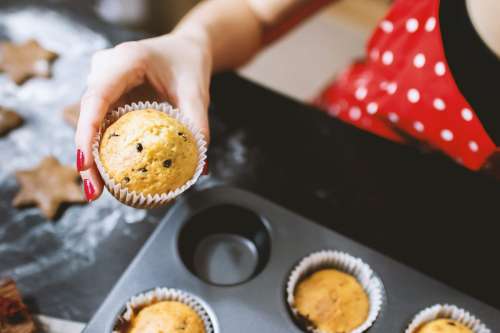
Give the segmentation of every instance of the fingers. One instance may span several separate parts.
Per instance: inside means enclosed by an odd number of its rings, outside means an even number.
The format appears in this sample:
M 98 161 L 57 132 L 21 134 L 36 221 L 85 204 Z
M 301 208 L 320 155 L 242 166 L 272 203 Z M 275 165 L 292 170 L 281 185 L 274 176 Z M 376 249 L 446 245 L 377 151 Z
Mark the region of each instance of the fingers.
M 141 54 L 141 49 L 135 43 L 127 43 L 110 50 L 101 51 L 95 54 L 92 61 L 91 71 L 88 80 L 88 86 L 81 103 L 81 109 L 75 139 L 77 150 L 77 167 L 79 171 L 84 171 L 93 167 L 94 163 L 92 152 L 92 146 L 94 139 L 102 120 L 107 112 L 116 101 L 125 93 L 132 88 L 138 85 L 144 80 L 145 66 L 145 55 Z
M 185 81 L 180 83 L 177 88 L 176 98 L 179 109 L 189 117 L 194 124 L 203 134 L 207 143 L 210 141 L 210 135 L 208 115 L 208 107 L 209 101 L 208 86 L 207 89 L 199 87 L 195 80 L 190 81 Z
M 83 181 L 83 186 L 86 198 L 90 202 L 96 200 L 101 194 L 103 190 L 104 185 L 97 168 L 95 165 L 94 165 L 87 170 L 80 173 Z

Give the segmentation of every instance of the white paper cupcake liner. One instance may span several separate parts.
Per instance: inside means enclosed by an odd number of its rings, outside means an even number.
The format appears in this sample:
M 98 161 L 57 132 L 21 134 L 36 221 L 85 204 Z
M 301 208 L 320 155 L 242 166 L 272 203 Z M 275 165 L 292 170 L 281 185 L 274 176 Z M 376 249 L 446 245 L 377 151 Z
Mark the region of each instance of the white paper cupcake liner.
M 470 329 L 475 333 L 491 333 L 490 329 L 478 319 L 467 311 L 454 305 L 443 304 L 445 305 L 437 304 L 423 310 L 416 315 L 404 333 L 414 333 L 424 324 L 433 320 L 440 319 L 452 319 L 462 324 Z
M 134 296 L 126 303 L 124 311 L 115 319 L 114 326 L 119 321 L 122 323 L 130 322 L 140 309 L 153 304 L 164 301 L 172 301 L 179 302 L 188 306 L 194 310 L 204 323 L 205 333 L 218 333 L 218 328 L 214 318 L 207 306 L 200 298 L 182 290 L 170 288 L 157 288 Z M 112 333 L 122 333 L 114 327 Z
M 343 252 L 330 250 L 325 250 L 313 253 L 302 259 L 296 267 L 292 271 L 289 277 L 286 288 L 287 300 L 290 309 L 297 319 L 301 318 L 298 310 L 294 308 L 294 294 L 297 284 L 305 278 L 314 272 L 326 268 L 334 268 L 354 276 L 361 285 L 367 294 L 370 305 L 369 312 L 366 321 L 349 333 L 359 333 L 363 332 L 372 326 L 376 319 L 382 307 L 384 296 L 383 286 L 381 280 L 375 275 L 370 267 L 360 259 Z M 323 333 L 325 332 L 308 325 L 307 330 L 314 333 Z
M 106 116 L 96 137 L 93 147 L 93 154 L 95 162 L 107 189 L 113 196 L 123 203 L 136 208 L 152 208 L 164 205 L 191 187 L 198 179 L 203 171 L 206 159 L 207 145 L 203 135 L 195 126 L 188 117 L 167 103 L 149 102 L 139 102 L 124 106 L 110 112 Z M 163 194 L 147 195 L 134 191 L 130 191 L 119 183 L 113 181 L 103 166 L 99 154 L 99 148 L 102 135 L 109 126 L 126 113 L 145 109 L 153 109 L 164 112 L 171 117 L 179 121 L 189 129 L 195 138 L 198 151 L 198 164 L 195 170 L 193 177 L 180 187 L 172 191 Z

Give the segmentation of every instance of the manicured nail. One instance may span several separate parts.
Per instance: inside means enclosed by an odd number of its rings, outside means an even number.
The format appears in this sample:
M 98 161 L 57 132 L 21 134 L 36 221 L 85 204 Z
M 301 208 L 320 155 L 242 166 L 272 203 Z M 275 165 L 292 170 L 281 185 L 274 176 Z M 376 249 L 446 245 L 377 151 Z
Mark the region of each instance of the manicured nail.
M 91 202 L 94 198 L 95 193 L 95 189 L 91 181 L 87 179 L 85 179 L 84 182 L 84 191 L 88 202 Z
M 84 156 L 83 152 L 79 149 L 77 149 L 76 160 L 77 167 L 77 171 L 79 171 L 79 172 L 83 170 L 84 162 Z
M 207 174 L 208 176 L 209 172 L 208 162 L 206 159 L 202 173 L 202 175 L 206 176 Z

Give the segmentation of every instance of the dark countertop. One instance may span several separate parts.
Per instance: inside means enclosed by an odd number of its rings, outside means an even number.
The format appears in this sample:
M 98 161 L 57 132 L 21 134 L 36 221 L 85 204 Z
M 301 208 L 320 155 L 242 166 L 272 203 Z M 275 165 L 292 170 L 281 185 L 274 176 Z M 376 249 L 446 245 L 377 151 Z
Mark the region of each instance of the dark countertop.
M 212 85 L 211 124 L 212 140 L 209 152 L 210 176 L 199 183 L 194 191 L 219 184 L 229 184 L 250 190 L 390 256 L 427 273 L 498 308 L 500 304 L 497 284 L 500 279 L 500 273 L 492 263 L 498 250 L 496 229 L 497 211 L 500 189 L 496 181 L 468 171 L 437 154 L 422 153 L 411 147 L 397 145 L 351 127 L 316 110 L 252 83 L 232 73 L 215 76 Z M 149 213 L 145 223 L 117 223 L 107 238 L 99 243 L 91 264 L 30 294 L 30 304 L 44 314 L 84 321 L 88 320 L 166 211 L 161 209 Z M 84 11 L 75 16 L 74 8 L 67 7 L 69 15 L 92 25 L 93 29 L 107 36 L 114 43 L 135 36 L 101 23 Z M 20 283 L 26 285 L 48 277 L 37 276 Z M 22 263 L 33 258 L 15 258 Z

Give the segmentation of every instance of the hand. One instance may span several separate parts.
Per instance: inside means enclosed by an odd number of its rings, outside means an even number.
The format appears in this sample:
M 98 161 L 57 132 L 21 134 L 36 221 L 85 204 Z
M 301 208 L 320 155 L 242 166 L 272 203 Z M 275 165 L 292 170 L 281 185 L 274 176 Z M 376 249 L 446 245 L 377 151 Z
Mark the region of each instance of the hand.
M 208 143 L 209 137 L 209 130 L 207 110 L 209 101 L 209 87 L 212 64 L 208 44 L 202 34 L 175 33 L 137 42 L 128 42 L 107 50 L 99 51 L 93 56 L 90 74 L 88 78 L 88 86 L 81 103 L 81 111 L 75 138 L 77 150 L 77 167 L 83 180 L 85 193 L 89 201 L 97 199 L 103 191 L 103 183 L 93 159 L 92 146 L 96 134 L 106 113 L 116 106 L 142 100 L 168 101 L 187 115 L 202 132 Z

